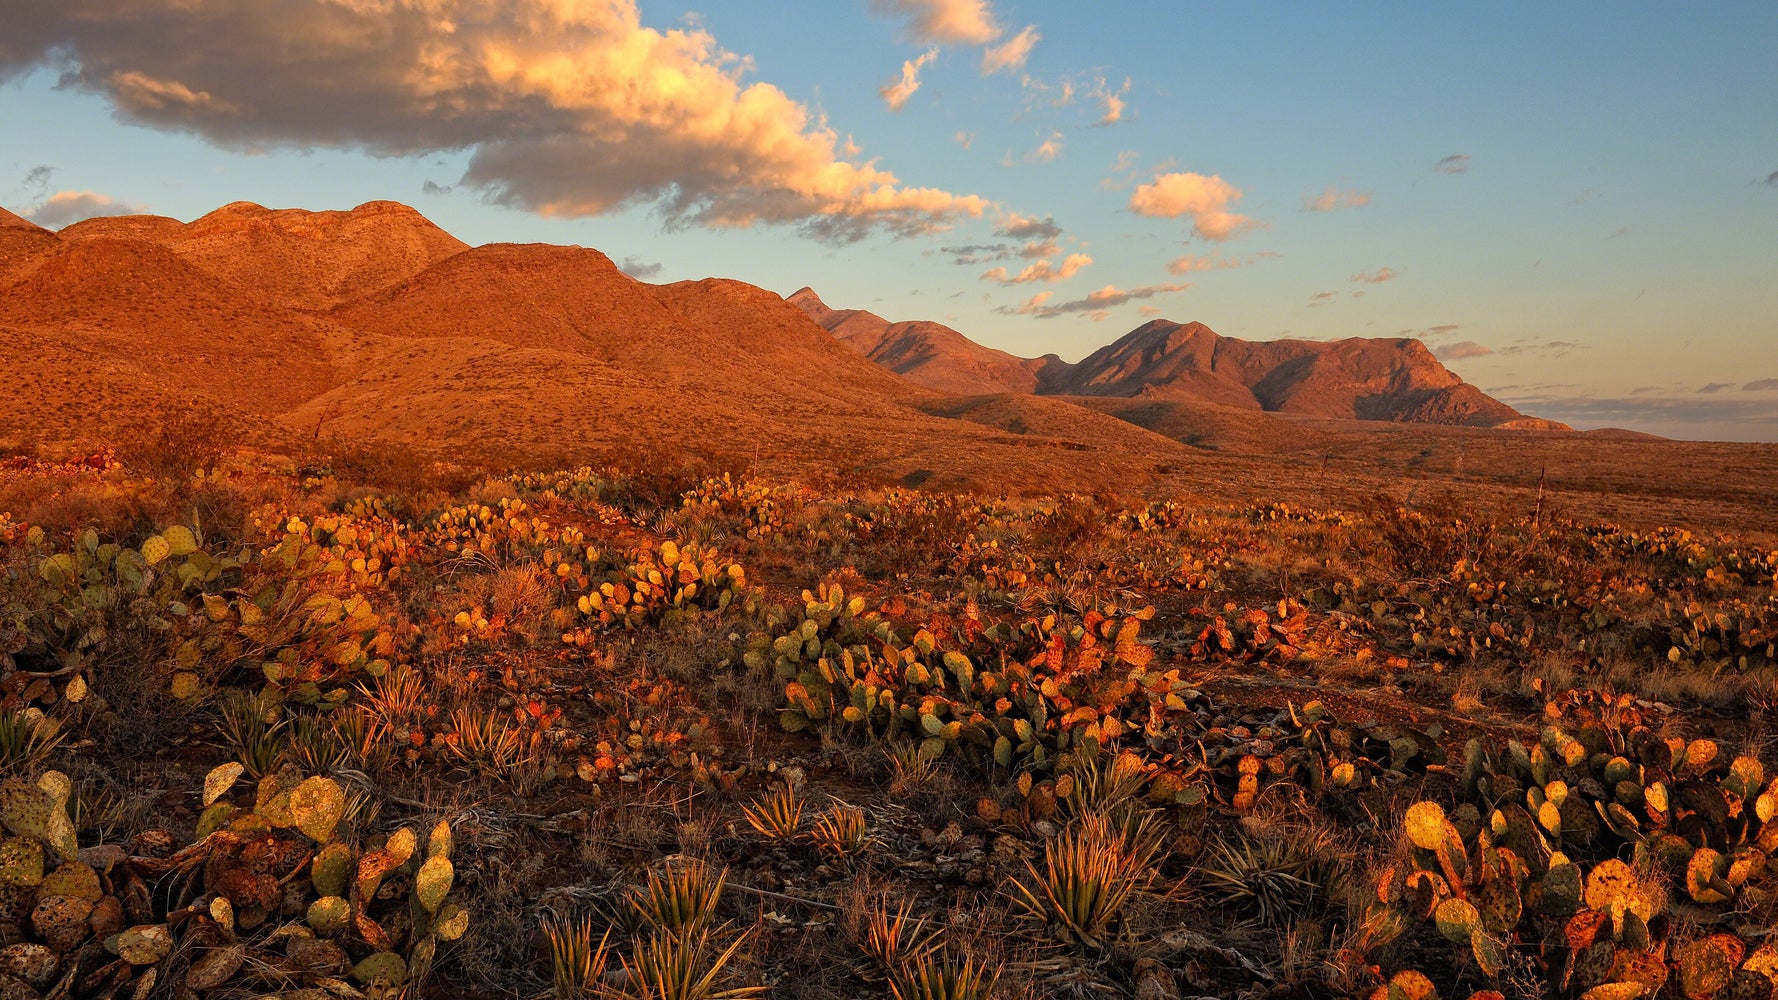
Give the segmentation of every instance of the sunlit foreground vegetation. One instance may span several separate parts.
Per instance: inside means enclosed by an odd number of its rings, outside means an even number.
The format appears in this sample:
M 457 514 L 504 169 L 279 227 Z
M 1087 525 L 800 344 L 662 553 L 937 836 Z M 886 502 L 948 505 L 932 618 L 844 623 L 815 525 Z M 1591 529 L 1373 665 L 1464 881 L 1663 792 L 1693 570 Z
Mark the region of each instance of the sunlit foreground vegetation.
M 302 461 L 216 454 L 194 463 L 14 458 L 0 476 L 0 997 L 457 995 L 595 997 L 1323 997 L 1771 997 L 1778 994 L 1778 768 L 1762 718 L 1778 704 L 1776 552 L 1746 540 L 1572 522 L 1543 511 L 1474 511 L 1448 496 L 1405 510 L 1383 497 L 1359 511 L 1212 509 L 1081 496 L 1007 500 L 837 481 L 814 488 L 699 470 L 583 469 L 494 476 L 354 453 Z

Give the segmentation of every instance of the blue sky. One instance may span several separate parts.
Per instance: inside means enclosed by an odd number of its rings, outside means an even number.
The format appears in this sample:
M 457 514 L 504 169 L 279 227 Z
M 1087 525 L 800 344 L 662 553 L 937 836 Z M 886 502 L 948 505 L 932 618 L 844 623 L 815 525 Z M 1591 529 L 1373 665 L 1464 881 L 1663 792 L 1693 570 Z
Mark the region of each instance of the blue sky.
M 921 0 L 671 5 L 625 0 L 294 0 L 281 4 L 188 4 L 167 0 L 19 0 L 0 14 L 0 206 L 59 225 L 88 212 L 139 209 L 189 220 L 232 200 L 325 210 L 382 198 L 406 201 L 467 242 L 537 241 L 595 246 L 649 281 L 729 275 L 785 293 L 808 283 L 832 305 L 946 322 L 992 347 L 1076 359 L 1156 315 L 1248 338 L 1419 335 L 1466 379 L 1537 416 L 1696 438 L 1778 441 L 1778 5 L 1410 5 L 1225 7 Z

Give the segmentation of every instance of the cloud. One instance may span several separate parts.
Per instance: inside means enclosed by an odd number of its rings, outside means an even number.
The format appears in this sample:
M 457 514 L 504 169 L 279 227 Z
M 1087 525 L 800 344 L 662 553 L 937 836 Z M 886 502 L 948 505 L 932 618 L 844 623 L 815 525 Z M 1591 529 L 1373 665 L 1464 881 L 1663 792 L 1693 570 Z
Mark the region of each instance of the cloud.
M 1131 88 L 1131 80 L 1127 78 L 1119 89 L 1113 90 L 1109 89 L 1104 78 L 1099 77 L 1090 94 L 1104 104 L 1104 111 L 1100 119 L 1093 123 L 1094 127 L 1105 127 L 1120 121 L 1127 106 L 1125 96 Z
M 1145 300 L 1158 295 L 1182 291 L 1192 287 L 1188 284 L 1162 284 L 1125 290 L 1108 285 L 1080 299 L 1049 305 L 1052 293 L 1048 291 L 1039 292 L 1024 303 L 1015 307 L 1000 307 L 997 311 L 1009 315 L 1032 315 L 1038 318 L 1049 318 L 1070 313 L 1089 313 L 1094 314 L 1105 313 L 1112 308 L 1136 300 Z
M 1489 355 L 1494 352 L 1491 348 L 1473 341 L 1465 340 L 1432 348 L 1434 355 L 1441 360 L 1458 360 Z
M 1159 307 L 1153 306 L 1140 306 L 1137 312 L 1142 316 L 1152 318 L 1163 314 L 1165 310 Z
M 1015 212 L 1010 212 L 1000 218 L 994 230 L 995 235 L 1011 239 L 1037 239 L 1052 240 L 1062 235 L 1063 229 L 1055 224 L 1052 216 L 1047 216 L 1040 220 L 1034 217 L 1023 216 Z
M 429 179 L 422 183 L 422 193 L 431 196 L 439 196 L 451 194 L 453 190 L 452 186 L 442 185 Z
M 1364 207 L 1369 204 L 1371 197 L 1370 193 L 1355 191 L 1340 191 L 1330 185 L 1319 194 L 1311 196 L 1305 195 L 1303 200 L 1305 208 L 1311 211 L 1324 213 L 1345 209 Z
M 1742 386 L 1743 391 L 1755 392 L 1764 391 L 1773 391 L 1778 390 L 1778 378 L 1770 378 L 1748 382 Z
M 1061 131 L 1053 131 L 1036 147 L 1023 155 L 1026 162 L 1051 162 L 1059 158 L 1065 145 L 1065 139 Z
M 976 133 L 971 131 L 959 130 L 953 133 L 952 140 L 966 151 L 970 149 L 976 137 Z
M 1311 294 L 1307 306 L 1312 308 L 1324 305 L 1338 296 L 1338 291 L 1324 291 Z
M 1242 192 L 1217 176 L 1206 176 L 1195 173 L 1167 173 L 1156 175 L 1152 182 L 1139 186 L 1129 199 L 1129 208 L 1139 215 L 1172 218 L 1189 215 L 1193 221 L 1193 231 L 1202 238 L 1218 241 L 1230 239 L 1255 226 L 1254 221 L 1245 216 L 1229 212 L 1228 207 L 1243 196 Z
M 639 280 L 647 281 L 656 277 L 662 272 L 664 265 L 658 262 L 644 262 L 639 256 L 631 255 L 625 257 L 619 265 L 619 269 L 630 276 Z
M 906 30 L 909 37 L 921 43 L 984 45 L 1000 36 L 1001 30 L 995 22 L 990 4 L 984 0 L 870 0 L 869 7 L 873 12 L 883 16 L 901 16 L 907 18 Z
M 56 193 L 34 209 L 24 214 L 26 219 L 47 228 L 59 228 L 88 218 L 139 214 L 145 211 L 145 207 L 120 202 L 102 194 L 86 191 L 63 191 Z
M 1024 284 L 1034 281 L 1055 282 L 1068 279 L 1085 267 L 1093 263 L 1092 257 L 1083 253 L 1075 253 L 1067 256 L 1058 267 L 1053 267 L 1048 259 L 1039 260 L 1023 269 L 1019 274 L 1009 276 L 1008 270 L 1003 266 L 994 268 L 980 276 L 985 280 L 992 280 L 1004 285 Z
M 1350 279 L 1353 283 L 1361 283 L 1380 284 L 1394 279 L 1400 275 L 1388 267 L 1384 267 L 1374 272 L 1366 273 L 1362 272 L 1353 274 Z
M 1564 340 L 1553 340 L 1540 343 L 1520 343 L 1501 348 L 1496 353 L 1505 356 L 1532 354 L 1546 354 L 1556 357 L 1563 357 L 1575 350 L 1584 350 L 1589 346 L 1577 342 Z
M 1726 389 L 1732 388 L 1732 383 L 1713 382 L 1700 387 L 1696 392 L 1700 394 L 1713 394 L 1718 393 Z
M 1763 183 L 1769 186 L 1778 187 L 1778 171 L 1774 171 L 1764 179 Z
M 1042 37 L 1035 25 L 1029 25 L 1011 38 L 1000 44 L 985 48 L 983 52 L 981 74 L 987 76 L 997 72 L 1016 70 L 1024 67 L 1033 48 Z
M 938 48 L 932 48 L 913 60 L 908 60 L 903 62 L 899 79 L 879 88 L 879 93 L 891 111 L 900 111 L 909 99 L 920 87 L 919 71 L 935 60 L 938 54 Z
M 1432 168 L 1437 172 L 1449 175 L 1462 174 L 1469 170 L 1470 156 L 1466 154 L 1452 154 L 1441 159 Z
M 1170 273 L 1176 275 L 1206 271 L 1234 269 L 1250 265 L 1260 260 L 1279 257 L 1279 253 L 1266 251 L 1239 258 L 1227 258 L 1216 252 L 1204 255 L 1184 255 L 1169 262 L 1166 269 Z
M 349 148 L 386 156 L 465 150 L 470 156 L 463 180 L 495 203 L 556 217 L 581 217 L 652 205 L 668 227 L 797 224 L 819 238 L 850 241 L 873 231 L 925 232 L 984 212 L 990 205 L 982 198 L 909 185 L 874 163 L 849 163 L 827 121 L 771 84 L 744 80 L 753 65 L 697 26 L 663 31 L 643 26 L 635 0 L 508 0 L 284 0 L 278 3 L 199 3 L 186 0 L 32 0 L 9 12 L 0 51 L 0 79 L 55 61 L 65 85 L 107 96 L 119 117 L 132 123 L 189 132 L 227 148 Z M 930 11 L 914 21 L 942 33 L 980 34 L 952 9 L 986 11 L 983 3 L 904 3 L 896 6 Z

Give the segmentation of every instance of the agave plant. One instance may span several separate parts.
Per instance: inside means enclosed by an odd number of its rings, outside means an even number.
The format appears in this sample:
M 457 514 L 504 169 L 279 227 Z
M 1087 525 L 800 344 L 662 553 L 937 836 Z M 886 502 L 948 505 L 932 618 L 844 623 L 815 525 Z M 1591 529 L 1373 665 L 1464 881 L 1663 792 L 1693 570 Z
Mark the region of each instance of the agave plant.
M 811 835 L 817 848 L 824 853 L 841 859 L 863 853 L 872 844 L 864 811 L 860 808 L 836 801 L 836 805 L 818 816 L 811 830 Z
M 647 924 L 662 932 L 681 935 L 700 933 L 710 928 L 726 882 L 727 870 L 715 871 L 702 862 L 694 862 L 673 866 L 663 872 L 651 871 L 645 886 L 635 892 L 631 901 L 633 909 Z
M 1091 948 L 1103 947 L 1101 934 L 1117 916 L 1131 895 L 1149 881 L 1149 866 L 1153 858 L 1152 839 L 1136 844 L 1104 816 L 1087 814 L 1046 844 L 1043 871 L 1026 861 L 1030 882 L 1014 881 L 1014 900 L 1033 918 L 1060 923 Z
M 890 987 L 894 1000 L 984 1000 L 992 993 L 997 977 L 996 973 L 977 962 L 973 956 L 946 953 L 941 955 L 926 954 L 910 962 L 905 969 L 891 980 Z
M 589 916 L 572 922 L 552 916 L 544 921 L 543 929 L 550 944 L 556 996 L 561 1000 L 574 1000 L 602 987 L 610 956 L 608 945 L 610 933 L 609 928 L 594 941 L 594 923 Z
M 795 836 L 800 829 L 806 802 L 789 782 L 785 782 L 763 796 L 752 804 L 742 807 L 743 815 L 754 829 L 766 836 L 776 839 L 787 839 Z
M 708 930 L 692 934 L 665 933 L 656 935 L 637 948 L 633 958 L 624 960 L 623 965 L 628 975 L 628 987 L 621 996 L 634 1000 L 737 1000 L 764 995 L 765 987 L 753 986 L 718 987 L 727 976 L 728 967 L 747 939 L 739 936 L 719 953 Z

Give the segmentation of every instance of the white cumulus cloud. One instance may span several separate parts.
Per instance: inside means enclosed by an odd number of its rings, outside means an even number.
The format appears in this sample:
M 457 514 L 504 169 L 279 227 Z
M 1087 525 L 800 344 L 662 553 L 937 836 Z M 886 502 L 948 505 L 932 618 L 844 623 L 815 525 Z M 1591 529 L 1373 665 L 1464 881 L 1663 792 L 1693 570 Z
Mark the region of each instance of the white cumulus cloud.
M 61 191 L 52 195 L 40 205 L 23 216 L 30 221 L 47 228 L 59 228 L 88 218 L 140 214 L 146 210 L 141 206 L 128 204 L 99 193 L 87 191 Z

